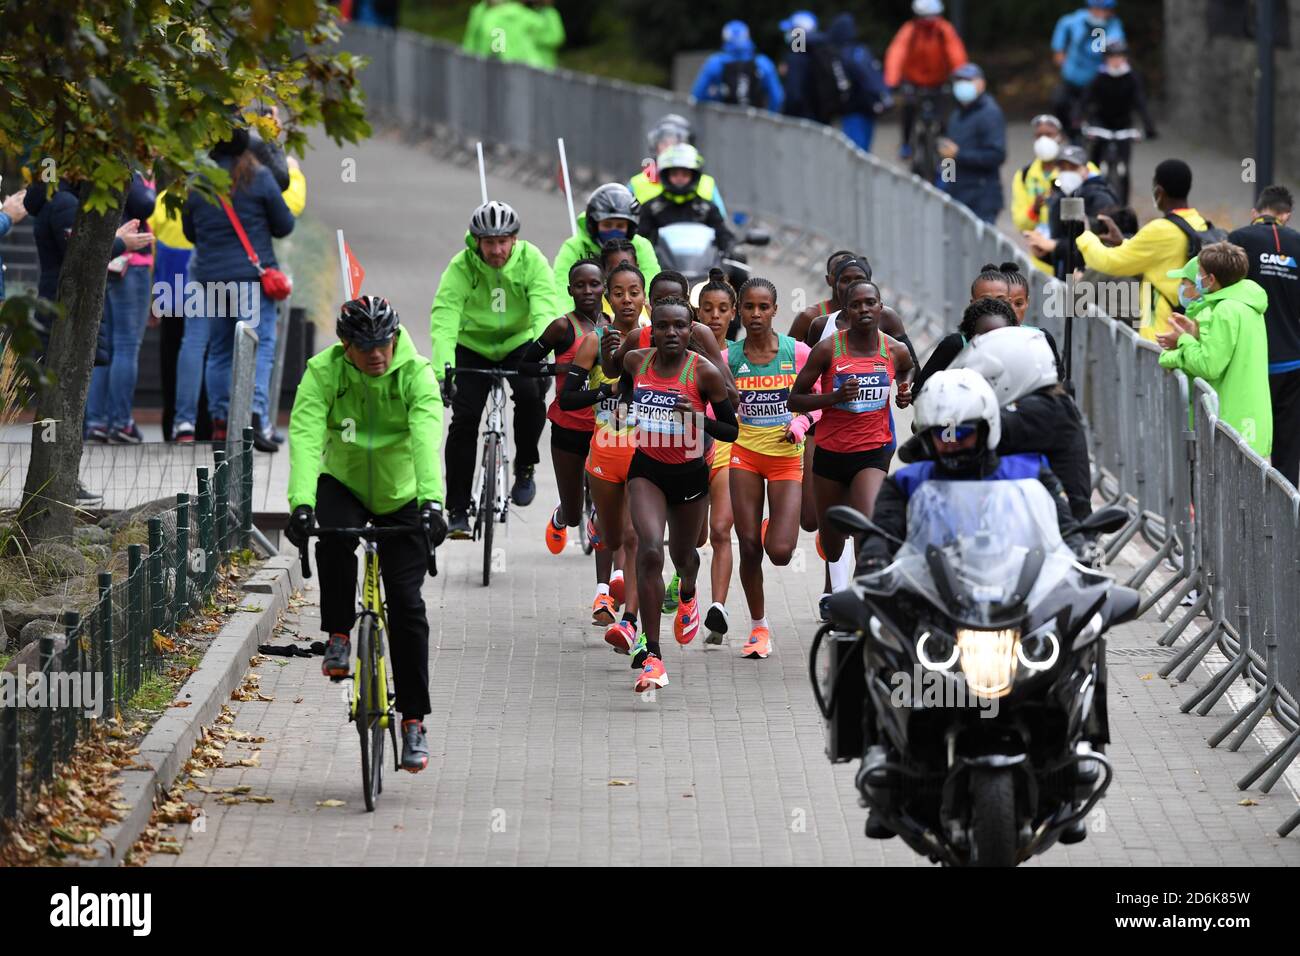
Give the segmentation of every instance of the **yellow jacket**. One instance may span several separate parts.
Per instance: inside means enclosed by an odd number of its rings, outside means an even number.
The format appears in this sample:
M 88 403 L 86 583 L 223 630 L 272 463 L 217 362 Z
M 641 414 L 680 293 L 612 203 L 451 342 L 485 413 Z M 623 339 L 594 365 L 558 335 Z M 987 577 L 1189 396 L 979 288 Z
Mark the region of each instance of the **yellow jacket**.
M 154 234 L 158 242 L 175 249 L 187 250 L 194 248 L 184 235 L 179 214 L 175 216 L 169 216 L 162 200 L 167 191 L 164 190 L 158 194 L 154 213 L 148 221 L 150 229 Z M 290 169 L 290 185 L 281 193 L 287 206 L 295 218 L 300 216 L 305 207 L 306 199 L 306 190 L 305 177 L 300 169 Z
M 1168 318 L 1178 300 L 1179 279 L 1168 278 L 1167 272 L 1181 268 L 1190 259 L 1187 238 L 1177 226 L 1161 217 L 1147 223 L 1132 237 L 1115 247 L 1106 247 L 1095 233 L 1086 230 L 1077 240 L 1077 246 L 1087 267 L 1112 276 L 1140 276 L 1143 281 L 1142 315 L 1139 333 L 1145 339 L 1154 340 L 1156 335 L 1170 330 Z M 1173 210 L 1187 221 L 1197 231 L 1207 229 L 1206 220 L 1193 208 Z

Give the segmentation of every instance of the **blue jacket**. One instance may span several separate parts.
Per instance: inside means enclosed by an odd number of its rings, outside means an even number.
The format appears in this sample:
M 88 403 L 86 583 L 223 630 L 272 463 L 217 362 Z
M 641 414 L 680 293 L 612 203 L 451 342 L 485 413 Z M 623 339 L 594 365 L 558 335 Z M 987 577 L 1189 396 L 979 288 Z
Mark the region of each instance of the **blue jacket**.
M 881 65 L 868 46 L 858 40 L 858 31 L 855 18 L 850 12 L 838 14 L 832 21 L 828 35 L 831 42 L 837 45 L 853 82 L 855 99 L 851 111 L 871 115 L 876 102 L 888 98 L 888 89 L 884 82 Z
M 1104 53 L 1094 49 L 1093 30 L 1104 28 L 1100 21 L 1092 21 L 1086 7 L 1063 16 L 1058 20 L 1053 33 L 1051 46 L 1053 51 L 1066 53 L 1062 67 L 1062 78 L 1067 82 L 1076 86 L 1085 86 L 1091 82 L 1104 62 Z M 1122 24 L 1118 17 L 1112 16 L 1104 23 L 1106 42 L 1125 40 Z
M 949 117 L 945 135 L 958 145 L 955 176 L 952 181 L 943 183 L 946 189 L 956 200 L 965 201 L 974 196 L 990 194 L 994 189 L 1001 197 L 1002 191 L 999 169 L 1006 159 L 1006 124 L 1001 110 L 991 95 L 984 93 L 967 106 L 958 106 Z
M 0 211 L 0 239 L 7 235 L 13 224 L 11 218 L 6 214 Z M 0 259 L 0 302 L 5 298 L 3 261 Z
M 224 209 L 195 190 L 191 190 L 182 213 L 182 227 L 185 235 L 195 246 L 196 253 L 191 265 L 191 278 L 197 282 L 220 281 L 257 280 L 258 273 L 251 263 Z M 272 239 L 289 235 L 294 227 L 294 219 L 270 170 L 260 165 L 249 184 L 234 191 L 232 205 L 263 267 L 276 266 Z M 233 159 L 222 157 L 216 161 L 228 170 L 233 163 Z
M 781 113 L 785 98 L 783 87 L 777 70 L 770 58 L 757 52 L 751 39 L 736 43 L 728 43 L 721 51 L 710 56 L 701 69 L 691 91 L 693 96 L 699 101 L 712 102 L 721 102 L 721 90 L 725 64 L 738 61 L 754 60 L 760 81 L 766 90 L 767 99 L 766 108 L 777 113 Z
M 820 30 L 807 33 L 805 50 L 801 52 L 788 51 L 782 58 L 785 73 L 783 79 L 783 112 L 792 117 L 816 119 L 816 92 L 813 85 L 811 53 L 819 44 L 829 42 L 828 35 Z

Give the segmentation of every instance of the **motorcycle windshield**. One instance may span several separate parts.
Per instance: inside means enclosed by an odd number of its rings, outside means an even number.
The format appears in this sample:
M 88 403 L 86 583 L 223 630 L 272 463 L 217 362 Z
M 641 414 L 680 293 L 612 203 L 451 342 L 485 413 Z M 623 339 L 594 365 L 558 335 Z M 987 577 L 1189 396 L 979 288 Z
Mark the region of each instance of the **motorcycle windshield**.
M 706 276 L 717 260 L 714 228 L 701 223 L 681 222 L 661 227 L 658 234 L 658 245 L 668 254 L 663 257 L 671 261 L 674 267 L 688 276 Z
M 1074 564 L 1074 554 L 1060 537 L 1056 507 L 1050 495 L 1038 480 L 1029 479 L 1009 481 L 928 481 L 909 500 L 907 538 L 896 557 L 893 569 L 911 590 L 917 591 L 960 623 L 975 627 L 1009 627 L 1063 580 Z M 929 547 L 939 549 L 950 570 L 954 602 L 947 598 L 926 553 Z M 1017 596 L 1027 555 L 1036 548 L 1044 554 L 1042 565 L 1026 593 Z

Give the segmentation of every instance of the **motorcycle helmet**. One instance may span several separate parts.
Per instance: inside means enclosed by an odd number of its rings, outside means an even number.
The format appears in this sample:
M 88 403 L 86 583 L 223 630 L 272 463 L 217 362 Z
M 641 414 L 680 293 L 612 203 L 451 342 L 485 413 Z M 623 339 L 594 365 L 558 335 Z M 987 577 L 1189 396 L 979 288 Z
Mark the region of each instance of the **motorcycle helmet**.
M 655 156 L 670 146 L 693 142 L 693 131 L 689 120 L 678 114 L 667 114 L 658 120 L 647 134 L 647 144 L 650 155 Z
M 975 466 L 987 453 L 996 449 L 1000 439 L 1000 415 L 997 398 L 992 388 L 980 374 L 971 369 L 949 369 L 935 373 L 924 385 L 914 404 L 913 428 L 922 435 L 933 457 L 948 471 L 965 471 Z M 973 448 L 941 454 L 933 444 L 931 431 L 936 428 L 949 429 L 956 439 L 966 427 L 975 427 L 982 435 Z
M 363 349 L 367 349 L 386 344 L 395 336 L 399 325 L 399 316 L 387 300 L 379 296 L 367 295 L 350 300 L 342 305 L 336 325 L 336 333 L 340 339 Z
M 1040 329 L 1025 327 L 999 328 L 975 337 L 951 364 L 949 369 L 970 369 L 981 375 L 993 390 L 1000 406 L 1004 407 L 1037 390 L 1055 384 L 1059 381 L 1054 355 L 1045 335 Z
M 603 240 L 599 237 L 597 226 L 600 221 L 608 219 L 625 219 L 631 224 L 625 238 L 630 239 L 635 235 L 640 218 L 640 204 L 624 184 L 611 182 L 599 186 L 589 197 L 585 212 L 585 220 L 587 231 L 592 238 L 603 244 Z
M 703 161 L 698 151 L 690 144 L 680 144 L 670 148 L 659 154 L 656 163 L 660 182 L 666 193 L 675 196 L 689 196 L 697 191 L 702 174 Z M 687 171 L 692 174 L 690 180 L 684 185 L 675 187 L 669 183 L 667 173 L 678 169 Z
M 472 236 L 476 238 L 489 237 L 498 237 L 516 235 L 520 230 L 521 225 L 519 217 L 513 208 L 505 203 L 493 200 L 476 208 L 471 218 L 469 229 Z

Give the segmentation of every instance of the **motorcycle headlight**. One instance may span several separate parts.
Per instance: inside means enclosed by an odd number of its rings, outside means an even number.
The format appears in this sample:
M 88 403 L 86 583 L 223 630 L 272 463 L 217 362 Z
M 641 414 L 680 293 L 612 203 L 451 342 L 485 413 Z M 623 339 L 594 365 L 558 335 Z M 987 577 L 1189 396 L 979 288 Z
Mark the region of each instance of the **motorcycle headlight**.
M 939 630 L 926 627 L 921 630 L 917 637 L 916 651 L 919 662 L 926 670 L 940 672 L 951 670 L 958 660 L 959 654 L 957 643 L 951 635 Z
M 1060 652 L 1060 640 L 1054 629 L 1055 621 L 1050 621 L 1021 638 L 1016 644 L 1016 653 L 1019 663 L 1031 671 L 1040 672 L 1048 670 L 1058 661 Z
M 956 633 L 957 647 L 960 654 L 962 670 L 968 685 L 976 697 L 989 699 L 1002 697 L 1010 692 L 1016 673 L 1020 633 L 1018 629 L 987 630 L 958 629 Z

